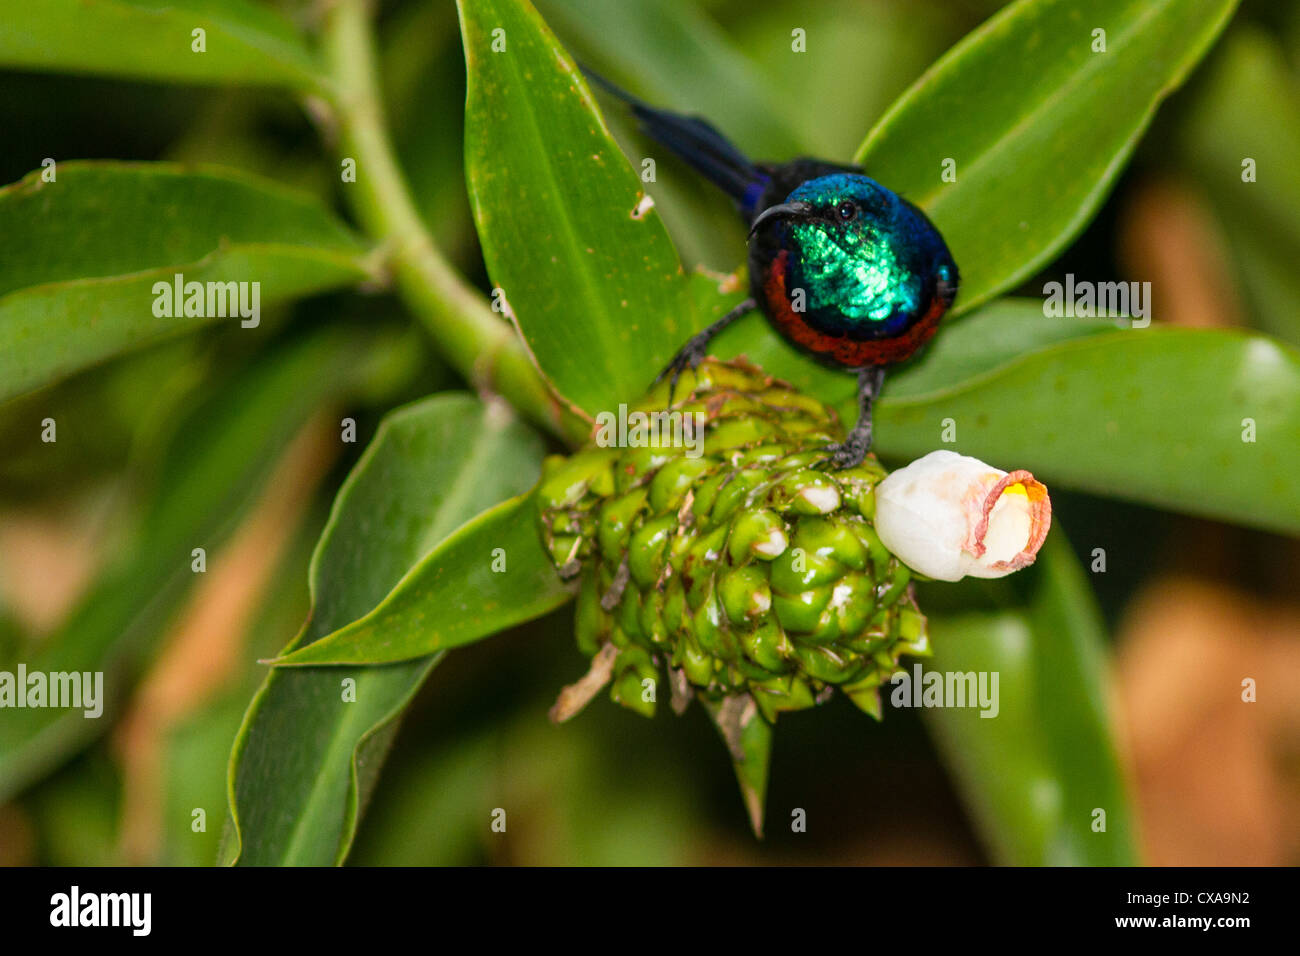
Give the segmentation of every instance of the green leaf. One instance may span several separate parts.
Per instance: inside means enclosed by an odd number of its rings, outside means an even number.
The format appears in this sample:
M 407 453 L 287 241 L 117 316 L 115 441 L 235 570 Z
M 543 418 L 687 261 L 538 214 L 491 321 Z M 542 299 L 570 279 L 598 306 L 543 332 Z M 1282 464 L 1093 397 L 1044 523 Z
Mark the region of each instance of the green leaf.
M 325 87 L 320 67 L 293 25 L 276 11 L 249 0 L 0 0 L 0 68 L 103 74 L 140 79 L 223 84 L 278 85 L 307 91 Z M 196 28 L 205 31 L 203 53 L 194 50 Z
M 691 331 L 686 289 L 677 255 L 655 209 L 642 207 L 642 186 L 607 130 L 579 71 L 526 0 L 480 0 L 459 4 L 468 75 L 466 110 L 466 166 L 471 200 L 489 274 L 503 296 L 539 366 L 561 396 L 591 416 L 643 392 Z
M 719 701 L 701 700 L 726 744 L 731 757 L 753 832 L 760 839 L 763 834 L 766 796 L 770 771 L 771 753 L 774 737 L 774 727 L 758 713 L 752 699 L 747 694 Z
M 26 661 L 29 672 L 103 672 L 105 716 L 86 720 L 81 711 L 49 708 L 10 710 L 0 722 L 0 802 L 41 776 L 110 725 L 112 712 L 128 698 L 135 672 L 147 658 L 193 580 L 191 549 L 203 546 L 210 556 L 236 523 L 293 436 L 312 415 L 357 386 L 359 357 L 372 349 L 371 338 L 334 327 L 324 329 L 284 349 L 272 351 L 241 373 L 217 380 L 203 400 L 183 406 L 162 462 L 149 469 L 147 507 L 119 547 L 111 564 L 63 624 Z M 61 422 L 59 442 L 77 442 L 77 429 Z M 159 402 L 176 401 L 174 391 L 161 387 Z
M 535 520 L 535 504 L 530 494 L 501 503 L 447 537 L 415 565 L 371 613 L 273 662 L 280 666 L 335 664 L 374 664 L 406 660 L 460 646 L 548 613 L 572 597 L 572 591 L 561 584 L 551 559 L 542 546 Z
M 1065 343 L 1112 333 L 1128 325 L 1128 319 L 1077 318 L 1044 315 L 1041 300 L 1004 298 L 990 303 L 962 322 L 952 324 L 917 357 L 886 375 L 888 399 L 896 400 L 945 390 L 977 378 L 1029 355 Z
M 245 321 L 228 303 L 224 319 L 204 302 L 205 316 L 188 316 L 172 302 L 171 316 L 154 314 L 164 310 L 159 282 L 174 291 L 175 274 L 182 274 L 185 282 L 257 282 L 260 309 L 304 295 L 355 283 L 367 277 L 361 244 L 320 202 L 275 184 L 229 171 L 158 164 L 71 162 L 58 165 L 54 182 L 45 182 L 40 171 L 0 190 L 0 400 L 34 388 L 124 351 L 217 321 L 233 324 Z
M 1010 865 L 1135 865 L 1135 822 L 1117 752 L 1108 700 L 1104 630 L 1086 578 L 1058 527 L 1054 527 L 1033 571 L 1020 572 L 1031 590 L 1027 599 L 999 609 L 928 614 L 934 655 L 923 671 L 998 674 L 997 716 L 984 717 L 980 708 L 928 708 L 923 712 L 995 862 Z M 1105 811 L 1105 832 L 1093 831 L 1096 809 Z
M 465 540 L 464 523 L 508 496 L 526 489 L 539 473 L 542 447 L 535 434 L 497 406 L 485 406 L 468 396 L 443 393 L 390 414 L 340 492 L 313 559 L 310 580 L 314 606 L 307 625 L 289 648 L 303 648 L 367 615 L 432 552 L 436 554 L 448 538 Z M 271 671 L 249 708 L 231 758 L 230 798 L 234 822 L 233 854 L 241 864 L 324 865 L 342 862 L 349 850 L 361 811 L 406 704 L 441 657 L 440 653 L 389 666 L 350 669 L 278 668 Z M 489 568 L 493 543 L 484 541 L 475 562 Z M 444 620 L 458 613 L 445 607 L 428 609 Z M 503 619 L 484 617 L 481 626 L 493 628 Z M 468 527 L 484 526 L 481 518 Z
M 1210 46 L 1237 6 L 1236 0 L 1097 0 L 1084 6 L 1073 0 L 1018 0 L 967 36 L 913 85 L 872 130 L 856 155 L 871 175 L 924 208 L 943 233 L 963 274 L 956 310 L 967 311 L 1025 279 L 1059 252 L 1088 222 L 1126 162 L 1161 100 L 1180 84 Z M 1093 52 L 1096 30 L 1105 30 L 1105 52 Z M 942 175 L 947 161 L 954 161 L 955 182 L 945 182 Z
M 1047 483 L 1283 532 L 1300 533 L 1300 442 L 1300 351 L 1261 335 L 1225 330 L 1192 330 L 1151 327 L 1085 337 L 1034 351 L 996 369 L 943 390 L 892 398 L 888 386 L 875 415 L 877 449 L 883 455 L 911 459 L 939 448 L 945 419 L 951 419 L 957 432 L 953 449 L 1006 469 L 1027 468 Z

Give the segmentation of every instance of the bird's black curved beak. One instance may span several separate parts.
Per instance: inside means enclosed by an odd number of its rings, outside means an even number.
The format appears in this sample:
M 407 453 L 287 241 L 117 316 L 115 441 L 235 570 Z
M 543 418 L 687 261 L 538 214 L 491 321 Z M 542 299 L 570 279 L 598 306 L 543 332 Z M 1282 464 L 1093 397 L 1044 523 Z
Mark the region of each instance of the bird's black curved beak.
M 749 235 L 751 239 L 761 225 L 768 220 L 775 219 L 803 218 L 811 215 L 814 207 L 809 203 L 801 201 L 795 201 L 771 206 L 761 212 L 753 221 Z

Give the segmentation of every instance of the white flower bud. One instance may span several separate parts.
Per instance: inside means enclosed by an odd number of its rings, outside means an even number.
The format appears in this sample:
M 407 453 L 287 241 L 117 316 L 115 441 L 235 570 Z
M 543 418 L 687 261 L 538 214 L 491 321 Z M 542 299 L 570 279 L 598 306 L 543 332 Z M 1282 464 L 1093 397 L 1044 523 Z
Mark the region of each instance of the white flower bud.
M 1032 563 L 1050 528 L 1051 506 L 1046 487 L 1027 471 L 1003 472 L 976 459 L 945 450 L 935 451 L 892 473 L 876 487 L 875 527 L 884 545 L 911 569 L 937 580 L 956 581 L 967 575 L 984 578 L 1001 577 Z

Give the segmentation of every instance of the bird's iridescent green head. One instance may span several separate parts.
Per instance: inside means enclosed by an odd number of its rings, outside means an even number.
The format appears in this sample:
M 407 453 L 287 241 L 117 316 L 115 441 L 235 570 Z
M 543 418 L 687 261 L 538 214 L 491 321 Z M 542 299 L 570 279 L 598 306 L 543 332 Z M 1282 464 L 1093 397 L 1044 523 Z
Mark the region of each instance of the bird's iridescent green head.
M 803 291 L 805 322 L 826 334 L 875 339 L 901 335 L 924 315 L 938 299 L 945 309 L 956 295 L 958 269 L 942 237 L 924 213 L 892 191 L 862 174 L 838 173 L 809 180 L 790 193 L 785 202 L 763 211 L 754 221 L 752 234 L 770 229 L 778 246 L 788 253 L 786 289 Z

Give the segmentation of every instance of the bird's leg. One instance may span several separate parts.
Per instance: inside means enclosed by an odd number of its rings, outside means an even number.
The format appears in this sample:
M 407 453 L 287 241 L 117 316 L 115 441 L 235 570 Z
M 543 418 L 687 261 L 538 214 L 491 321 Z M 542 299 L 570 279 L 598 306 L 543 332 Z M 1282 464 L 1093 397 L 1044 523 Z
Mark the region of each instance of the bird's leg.
M 666 376 L 671 374 L 669 396 L 670 406 L 677 382 L 682 372 L 688 369 L 694 370 L 704 358 L 709 342 L 727 326 L 757 308 L 757 302 L 751 297 L 746 299 L 716 321 L 687 341 L 670 362 L 655 379 L 656 384 Z
M 847 436 L 844 442 L 828 446 L 827 451 L 831 453 L 829 463 L 837 470 L 856 467 L 863 461 L 872 444 L 872 405 L 880 390 L 884 376 L 884 366 L 868 366 L 858 371 L 858 399 L 859 415 L 857 423 Z

